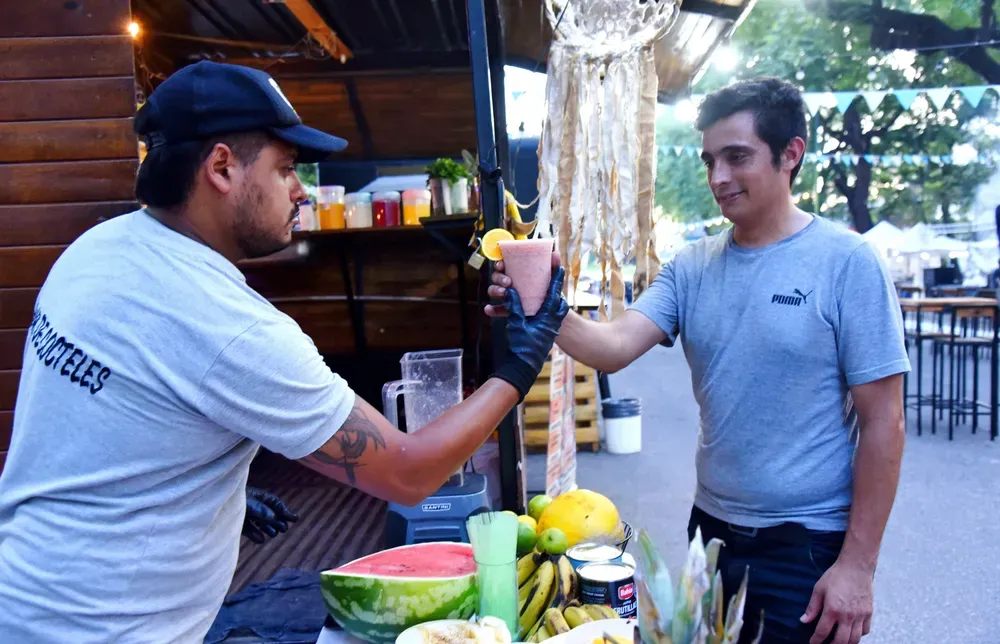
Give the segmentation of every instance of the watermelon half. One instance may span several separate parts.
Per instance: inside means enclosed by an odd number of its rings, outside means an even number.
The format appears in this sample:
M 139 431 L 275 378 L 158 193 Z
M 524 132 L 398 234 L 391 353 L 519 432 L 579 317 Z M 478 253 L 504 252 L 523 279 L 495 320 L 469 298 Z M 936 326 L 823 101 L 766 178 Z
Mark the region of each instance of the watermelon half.
M 469 619 L 477 608 L 476 566 L 471 544 L 448 542 L 433 542 L 397 547 L 373 554 L 321 573 L 321 591 L 329 613 L 344 630 L 361 639 L 375 643 L 393 642 L 401 632 L 417 624 L 440 619 Z

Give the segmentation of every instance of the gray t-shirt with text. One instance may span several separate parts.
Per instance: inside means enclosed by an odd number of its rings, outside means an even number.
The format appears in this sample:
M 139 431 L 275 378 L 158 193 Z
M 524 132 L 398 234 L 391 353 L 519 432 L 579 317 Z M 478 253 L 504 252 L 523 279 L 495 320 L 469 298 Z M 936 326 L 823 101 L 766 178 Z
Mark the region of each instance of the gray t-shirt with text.
M 162 225 L 142 210 L 97 225 L 67 248 L 52 269 L 38 297 L 24 352 L 9 454 L 0 481 L 0 643 L 146 644 L 191 644 L 203 642 L 231 584 L 238 556 L 249 466 L 261 445 L 294 460 L 316 451 L 338 431 L 354 406 L 355 394 L 343 379 L 330 371 L 311 339 L 286 315 L 249 287 L 239 269 L 213 250 Z
M 698 481 L 694 505 L 720 519 L 743 526 L 766 527 L 793 520 L 815 530 L 845 530 L 852 500 L 853 460 L 856 444 L 849 409 L 849 388 L 910 370 L 904 343 L 901 313 L 894 285 L 877 252 L 859 235 L 816 216 L 806 228 L 781 242 L 758 249 L 741 248 L 733 241 L 732 230 L 683 247 L 632 307 L 651 319 L 668 335 L 667 346 L 680 338 L 692 372 L 694 393 L 700 408 L 700 433 L 696 460 Z

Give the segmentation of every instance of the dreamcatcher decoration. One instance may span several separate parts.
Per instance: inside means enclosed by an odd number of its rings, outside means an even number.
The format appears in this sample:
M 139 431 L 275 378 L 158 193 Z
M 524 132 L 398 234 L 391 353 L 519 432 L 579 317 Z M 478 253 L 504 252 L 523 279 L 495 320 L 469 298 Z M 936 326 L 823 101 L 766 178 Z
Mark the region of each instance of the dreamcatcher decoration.
M 567 297 L 572 305 L 583 258 L 592 251 L 600 262 L 602 273 L 600 319 L 606 320 L 625 311 L 625 287 L 621 269 L 629 259 L 636 258 L 632 297 L 638 297 L 660 270 L 652 222 L 656 168 L 655 117 L 658 82 L 654 60 L 654 43 L 672 27 L 679 12 L 678 0 L 545 0 L 545 11 L 554 32 L 547 65 L 546 108 L 539 144 L 539 187 L 538 234 L 551 232 L 567 270 Z

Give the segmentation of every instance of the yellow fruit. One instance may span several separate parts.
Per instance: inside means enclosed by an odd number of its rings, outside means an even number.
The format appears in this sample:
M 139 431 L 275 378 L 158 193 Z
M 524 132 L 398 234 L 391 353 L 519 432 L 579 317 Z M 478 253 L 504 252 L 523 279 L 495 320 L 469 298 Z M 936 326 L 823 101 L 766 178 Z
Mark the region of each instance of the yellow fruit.
M 581 489 L 566 493 L 555 498 L 542 512 L 538 520 L 537 530 L 539 534 L 550 528 L 558 528 L 566 535 L 568 548 L 582 541 L 613 534 L 619 528 L 619 512 L 610 499 L 596 492 Z
M 537 532 L 537 522 L 531 517 L 527 515 L 518 516 L 518 520 L 522 523 L 529 526 Z
M 505 229 L 501 228 L 494 228 L 486 233 L 483 237 L 480 248 L 480 252 L 488 259 L 492 261 L 498 261 L 502 260 L 502 254 L 499 247 L 499 242 L 504 241 L 509 241 L 514 239 L 514 235 Z

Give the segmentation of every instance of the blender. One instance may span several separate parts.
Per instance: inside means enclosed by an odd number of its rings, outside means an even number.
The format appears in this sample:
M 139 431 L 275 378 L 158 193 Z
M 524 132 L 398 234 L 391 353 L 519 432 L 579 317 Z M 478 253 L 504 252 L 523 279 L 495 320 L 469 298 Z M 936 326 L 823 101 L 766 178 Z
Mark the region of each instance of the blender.
M 465 473 L 464 463 L 435 493 L 413 506 L 406 506 L 396 503 L 389 503 L 384 539 L 386 548 L 424 542 L 443 541 L 469 542 L 465 521 L 474 514 L 491 510 L 485 474 Z M 383 414 L 395 427 L 400 428 L 398 409 L 398 397 L 403 396 L 405 431 L 411 434 L 462 401 L 462 348 L 407 353 L 400 359 L 402 379 L 386 383 L 383 387 Z

